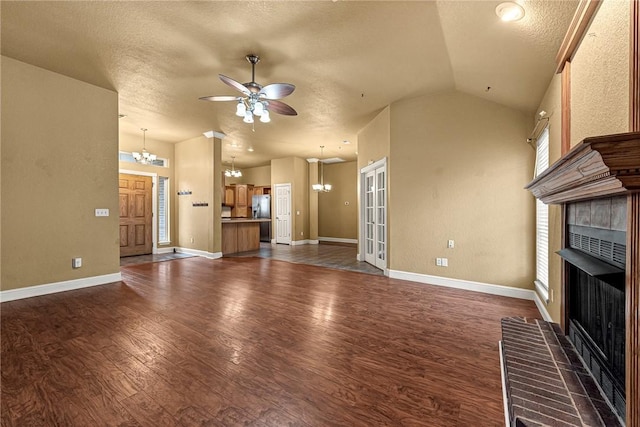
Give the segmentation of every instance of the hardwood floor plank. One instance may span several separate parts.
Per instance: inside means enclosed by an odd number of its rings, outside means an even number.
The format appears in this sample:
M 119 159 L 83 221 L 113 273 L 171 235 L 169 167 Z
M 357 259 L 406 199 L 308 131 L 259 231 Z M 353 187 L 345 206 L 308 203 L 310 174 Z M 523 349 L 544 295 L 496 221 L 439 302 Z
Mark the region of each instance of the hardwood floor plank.
M 500 318 L 510 316 L 539 317 L 532 302 L 389 279 L 384 277 L 258 258 L 227 258 L 215 260 L 193 258 L 124 267 L 123 282 L 2 304 L 0 315 L 2 380 L 0 409 L 2 425 L 33 425 L 274 426 L 494 426 L 503 423 L 498 348 Z

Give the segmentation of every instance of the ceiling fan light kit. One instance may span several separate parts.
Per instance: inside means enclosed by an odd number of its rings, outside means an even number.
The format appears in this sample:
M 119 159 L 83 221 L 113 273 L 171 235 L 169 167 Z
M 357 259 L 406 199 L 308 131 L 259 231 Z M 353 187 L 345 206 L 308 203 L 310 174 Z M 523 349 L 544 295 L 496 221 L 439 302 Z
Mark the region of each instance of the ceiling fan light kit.
M 244 123 L 254 123 L 254 117 L 259 117 L 261 123 L 268 123 L 271 121 L 270 112 L 274 112 L 279 114 L 295 116 L 298 113 L 292 107 L 278 100 L 291 94 L 295 89 L 294 84 L 284 83 L 275 83 L 263 86 L 255 82 L 255 66 L 261 59 L 256 55 L 251 54 L 246 56 L 247 61 L 252 65 L 252 81 L 244 84 L 219 73 L 219 77 L 222 82 L 242 93 L 245 96 L 213 96 L 201 97 L 200 100 L 213 101 L 237 101 L 236 110 L 236 115 L 243 118 Z

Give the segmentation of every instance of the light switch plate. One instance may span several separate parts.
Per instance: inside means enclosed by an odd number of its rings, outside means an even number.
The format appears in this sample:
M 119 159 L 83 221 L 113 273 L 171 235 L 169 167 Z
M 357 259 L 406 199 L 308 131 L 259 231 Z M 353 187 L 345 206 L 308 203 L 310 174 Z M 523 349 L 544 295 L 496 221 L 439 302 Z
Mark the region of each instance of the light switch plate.
M 454 248 L 454 240 L 448 240 L 448 248 Z
M 95 209 L 95 216 L 98 217 L 108 217 L 109 215 L 109 209 L 104 209 Z
M 72 268 L 76 269 L 82 267 L 82 258 L 72 258 Z

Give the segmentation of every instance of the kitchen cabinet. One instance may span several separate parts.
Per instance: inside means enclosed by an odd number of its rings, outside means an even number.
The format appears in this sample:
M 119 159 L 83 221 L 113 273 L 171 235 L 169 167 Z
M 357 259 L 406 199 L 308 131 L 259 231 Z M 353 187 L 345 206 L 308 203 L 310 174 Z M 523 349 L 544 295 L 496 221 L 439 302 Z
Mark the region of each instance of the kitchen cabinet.
M 235 187 L 235 198 L 233 207 L 232 212 L 232 217 L 241 218 L 246 218 L 252 216 L 251 207 L 251 202 L 253 194 L 254 189 L 254 185 L 244 184 L 236 184 L 231 187 Z
M 271 193 L 271 187 L 265 186 L 260 186 L 258 187 L 254 187 L 254 191 L 253 195 L 270 195 Z
M 227 186 L 224 188 L 223 199 L 223 205 L 233 207 L 235 203 L 235 190 L 236 189 L 231 186 Z

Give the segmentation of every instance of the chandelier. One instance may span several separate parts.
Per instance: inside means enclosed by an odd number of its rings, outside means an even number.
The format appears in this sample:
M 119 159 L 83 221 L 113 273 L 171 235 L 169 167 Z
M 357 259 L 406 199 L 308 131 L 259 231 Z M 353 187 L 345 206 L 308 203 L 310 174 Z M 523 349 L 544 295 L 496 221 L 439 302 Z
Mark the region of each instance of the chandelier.
M 136 162 L 143 164 L 152 164 L 158 157 L 154 154 L 149 153 L 146 149 L 146 131 L 149 129 L 141 128 L 143 132 L 143 147 L 142 152 L 132 152 L 132 155 Z
M 320 146 L 321 150 L 321 157 L 319 160 L 321 171 L 321 181 L 318 185 L 318 183 L 312 185 L 312 187 L 313 191 L 318 192 L 327 192 L 331 191 L 332 187 L 331 184 L 324 184 L 324 180 L 323 165 L 322 158 L 324 146 Z
M 240 170 L 236 170 L 234 166 L 234 161 L 235 157 L 233 155 L 232 158 L 232 168 L 230 169 L 226 169 L 225 172 L 225 176 L 227 177 L 231 177 L 238 178 L 242 176 L 242 172 Z

